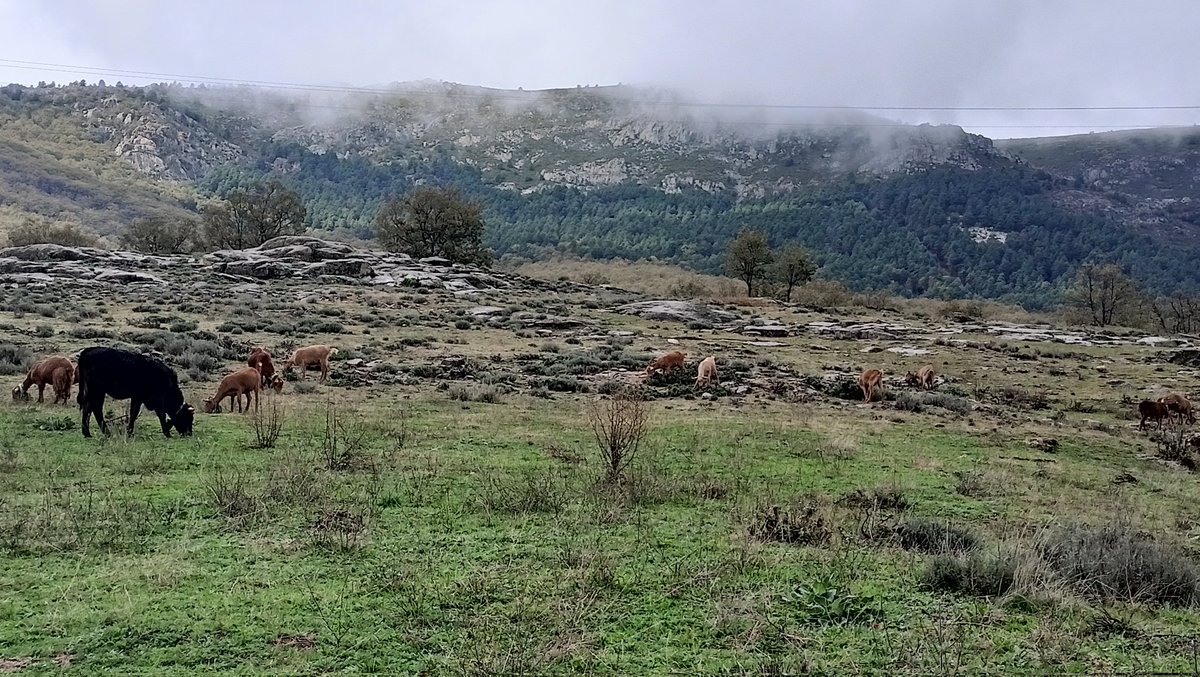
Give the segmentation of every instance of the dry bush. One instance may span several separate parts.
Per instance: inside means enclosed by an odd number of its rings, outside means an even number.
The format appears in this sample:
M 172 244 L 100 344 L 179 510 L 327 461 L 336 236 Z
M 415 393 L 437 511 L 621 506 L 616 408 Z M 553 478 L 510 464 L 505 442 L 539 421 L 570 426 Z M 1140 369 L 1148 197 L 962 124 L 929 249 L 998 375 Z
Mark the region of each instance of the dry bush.
M 235 527 L 250 526 L 265 515 L 265 506 L 261 498 L 251 493 L 247 479 L 240 471 L 228 473 L 218 468 L 213 474 L 208 483 L 208 493 L 218 514 L 224 517 Z
M 325 423 L 320 448 L 325 467 L 330 470 L 350 470 L 358 467 L 363 459 L 363 452 L 368 430 L 361 426 L 346 423 L 339 418 L 335 407 L 331 402 L 326 409 Z
M 596 442 L 601 465 L 604 469 L 604 481 L 609 484 L 619 482 L 637 455 L 648 432 L 648 407 L 643 393 L 637 388 L 625 388 L 614 393 L 610 398 L 593 401 L 588 410 L 589 425 Z
M 272 395 L 268 395 L 266 404 L 255 409 L 252 418 L 252 427 L 254 434 L 253 448 L 262 449 L 274 449 L 282 432 L 284 419 L 282 409 L 277 398 Z
M 1074 590 L 1087 597 L 1108 601 L 1138 602 L 1179 606 L 1194 605 L 1200 597 L 1200 569 L 1181 552 L 1165 544 L 1157 542 L 1123 522 L 1113 522 L 1102 526 L 1066 525 L 1043 534 L 1038 545 L 1040 555 Z
M 782 508 L 778 505 L 762 506 L 755 510 L 746 529 L 752 538 L 765 542 L 780 542 L 798 545 L 823 545 L 829 542 L 834 532 L 826 517 L 823 507 L 814 501 L 804 501 Z
M 328 508 L 318 511 L 310 527 L 313 546 L 333 552 L 351 552 L 361 549 L 365 543 L 365 536 L 369 521 L 369 511 L 340 508 Z

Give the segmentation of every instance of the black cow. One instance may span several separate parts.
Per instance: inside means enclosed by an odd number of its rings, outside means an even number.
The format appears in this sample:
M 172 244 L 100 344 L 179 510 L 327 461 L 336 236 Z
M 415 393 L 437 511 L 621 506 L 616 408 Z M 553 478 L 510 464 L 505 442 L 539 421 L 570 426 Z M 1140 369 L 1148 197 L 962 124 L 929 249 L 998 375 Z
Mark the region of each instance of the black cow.
M 171 437 L 170 429 L 173 425 L 182 436 L 191 436 L 195 409 L 186 403 L 174 371 L 161 360 L 125 350 L 105 347 L 89 347 L 80 352 L 77 370 L 79 386 L 77 401 L 82 411 L 82 432 L 85 437 L 91 437 L 89 419 L 94 414 L 102 433 L 110 434 L 102 412 L 106 395 L 118 399 L 130 399 L 130 406 L 127 431 L 132 436 L 137 417 L 142 406 L 156 413 L 160 421 L 164 436 Z

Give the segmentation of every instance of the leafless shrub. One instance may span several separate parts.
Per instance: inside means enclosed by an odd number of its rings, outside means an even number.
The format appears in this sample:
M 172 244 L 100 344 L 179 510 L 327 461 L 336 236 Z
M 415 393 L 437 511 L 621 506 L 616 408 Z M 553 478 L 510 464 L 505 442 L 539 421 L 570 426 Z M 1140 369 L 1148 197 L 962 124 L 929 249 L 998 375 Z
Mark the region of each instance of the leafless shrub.
M 354 469 L 360 463 L 367 432 L 363 427 L 345 423 L 338 415 L 335 407 L 331 402 L 326 410 L 325 425 L 321 442 L 321 452 L 327 469 L 338 471 Z
M 822 545 L 829 542 L 833 532 L 822 508 L 817 502 L 806 500 L 790 506 L 769 505 L 758 508 L 752 516 L 747 528 L 751 537 L 764 542 L 774 541 L 798 545 Z
M 368 526 L 369 516 L 368 511 L 354 508 L 348 509 L 344 508 L 326 508 L 318 512 L 310 526 L 313 542 L 317 547 L 334 552 L 352 552 L 361 549 L 364 544 L 364 535 Z
M 614 393 L 609 399 L 592 401 L 588 413 L 589 424 L 597 444 L 600 460 L 605 473 L 604 481 L 610 484 L 619 482 L 636 456 L 648 432 L 648 408 L 642 392 L 631 387 Z
M 270 501 L 293 505 L 311 504 L 327 496 L 328 488 L 325 476 L 317 472 L 315 457 L 295 450 L 281 453 L 273 459 L 266 475 L 266 487 L 263 496 Z
M 252 424 L 254 435 L 253 447 L 259 449 L 271 449 L 275 448 L 283 428 L 283 416 L 281 407 L 277 398 L 272 395 L 266 397 L 266 404 L 255 409 L 252 418 Z
M 530 470 L 517 477 L 507 476 L 490 476 L 485 479 L 479 494 L 479 503 L 487 513 L 517 514 L 546 513 L 559 515 L 568 503 L 570 477 L 556 467 L 537 470 Z
M 235 527 L 247 527 L 262 518 L 265 513 L 265 506 L 261 498 L 250 492 L 248 482 L 244 474 L 239 471 L 227 472 L 219 468 L 213 474 L 208 483 L 208 491 L 217 513 L 225 518 Z

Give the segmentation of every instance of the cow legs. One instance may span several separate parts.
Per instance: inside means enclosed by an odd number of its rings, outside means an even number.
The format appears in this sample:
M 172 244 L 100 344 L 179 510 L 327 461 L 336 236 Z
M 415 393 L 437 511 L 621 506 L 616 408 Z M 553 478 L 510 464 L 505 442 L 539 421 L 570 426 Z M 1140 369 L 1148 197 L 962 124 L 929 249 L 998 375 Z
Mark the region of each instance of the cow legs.
M 320 381 L 324 383 L 327 379 L 330 369 L 327 359 L 320 363 L 321 373 Z
M 38 403 L 44 403 L 44 397 L 45 383 L 38 383 Z
M 127 429 L 127 435 L 131 437 L 134 432 L 136 420 L 141 411 L 142 403 L 136 399 L 131 399 L 130 407 L 129 411 Z
M 97 424 L 102 434 L 106 436 L 110 433 L 103 413 L 104 395 L 93 396 L 86 394 L 81 389 L 78 399 L 82 413 L 82 432 L 85 438 L 92 438 L 89 422 L 90 417 L 94 416 Z
M 167 438 L 171 438 L 170 429 L 171 425 L 167 418 L 166 412 L 156 412 L 158 417 L 163 434 Z

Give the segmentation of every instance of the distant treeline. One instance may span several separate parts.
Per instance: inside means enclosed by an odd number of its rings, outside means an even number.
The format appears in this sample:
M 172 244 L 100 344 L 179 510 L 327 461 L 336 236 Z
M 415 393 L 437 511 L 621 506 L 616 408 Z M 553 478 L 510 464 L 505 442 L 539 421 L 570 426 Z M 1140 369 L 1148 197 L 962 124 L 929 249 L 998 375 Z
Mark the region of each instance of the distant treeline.
M 485 184 L 478 172 L 446 155 L 414 155 L 386 166 L 358 158 L 340 159 L 332 154 L 316 155 L 297 145 L 269 143 L 260 149 L 258 165 L 218 170 L 201 183 L 201 189 L 218 196 L 270 174 L 280 157 L 295 170 L 278 177 L 305 198 L 314 226 L 370 239 L 372 222 L 385 196 L 403 194 L 418 181 L 452 185 L 487 206 L 488 242 L 497 254 L 539 259 L 558 252 L 593 258 L 661 259 L 715 274 L 721 270 L 725 248 L 740 228 L 762 229 L 775 246 L 797 241 L 811 250 L 825 277 L 842 281 L 854 290 L 881 289 L 908 296 L 993 298 L 1037 308 L 1057 302 L 1076 269 L 1085 261 L 1117 262 L 1145 287 L 1167 291 L 1198 286 L 1200 274 L 1190 262 L 1193 247 L 1164 249 L 1154 240 L 1100 214 L 1079 214 L 1054 205 L 1049 196 L 1056 186 L 1049 174 L 1020 165 L 976 171 L 947 167 L 878 179 L 849 176 L 810 192 L 757 200 L 738 200 L 731 194 L 688 190 L 673 194 L 629 184 L 586 191 L 559 186 L 524 195 Z M 1005 234 L 1005 240 L 976 241 L 979 228 Z

